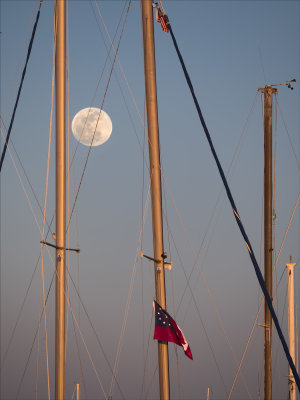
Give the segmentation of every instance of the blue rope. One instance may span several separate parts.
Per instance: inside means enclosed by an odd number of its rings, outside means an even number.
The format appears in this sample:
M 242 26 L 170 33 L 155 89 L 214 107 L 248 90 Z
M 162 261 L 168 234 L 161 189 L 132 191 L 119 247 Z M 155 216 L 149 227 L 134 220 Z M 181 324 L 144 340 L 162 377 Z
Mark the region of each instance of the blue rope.
M 9 140 L 14 120 L 16 111 L 18 104 L 26 72 L 27 66 L 29 59 L 32 47 L 35 34 L 40 14 L 40 10 L 42 2 L 41 0 L 40 2 L 40 6 L 37 14 L 36 19 L 32 33 L 31 38 L 27 52 L 27 55 L 25 65 L 22 74 L 21 80 L 18 91 L 16 101 L 14 107 L 13 112 L 8 130 L 3 149 L 0 162 L 0 172 L 1 172 Z
M 213 145 L 212 140 L 205 122 L 189 76 L 175 38 L 170 24 L 167 24 L 178 56 L 187 82 L 189 87 L 204 131 L 218 168 L 221 177 L 237 223 L 245 242 L 260 285 L 271 314 L 275 326 L 289 364 L 294 376 L 299 392 L 300 390 L 300 379 L 293 361 L 289 352 L 289 350 L 280 327 L 279 322 L 272 304 L 272 301 L 266 287 L 265 282 L 257 262 L 249 240 L 242 223 L 235 204 L 223 170 Z

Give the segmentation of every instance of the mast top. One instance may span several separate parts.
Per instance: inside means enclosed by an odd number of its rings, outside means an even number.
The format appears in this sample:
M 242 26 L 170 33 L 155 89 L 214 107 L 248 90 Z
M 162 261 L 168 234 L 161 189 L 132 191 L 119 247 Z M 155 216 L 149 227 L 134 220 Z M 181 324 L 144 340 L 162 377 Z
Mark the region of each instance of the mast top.
M 292 79 L 292 80 L 287 81 L 284 83 L 276 84 L 266 85 L 265 88 L 260 88 L 257 90 L 263 93 L 267 90 L 273 90 L 273 92 L 277 92 L 277 89 L 274 87 L 281 86 L 286 86 L 290 89 L 292 90 L 294 89 L 292 85 L 292 83 L 295 83 L 296 81 L 296 79 Z
M 286 264 L 286 267 L 289 268 L 290 267 L 291 268 L 296 266 L 296 263 L 292 263 L 292 256 L 290 256 L 290 262 Z

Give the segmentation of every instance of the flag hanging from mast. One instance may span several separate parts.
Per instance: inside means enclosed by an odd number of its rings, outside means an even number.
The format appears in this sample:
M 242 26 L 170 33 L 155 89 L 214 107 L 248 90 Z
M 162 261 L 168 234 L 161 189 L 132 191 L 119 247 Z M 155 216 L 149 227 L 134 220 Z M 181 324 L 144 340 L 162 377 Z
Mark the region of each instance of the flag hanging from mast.
M 193 360 L 193 357 L 191 352 L 190 347 L 183 333 L 177 324 L 169 314 L 154 300 L 153 304 L 155 311 L 155 324 L 154 339 L 163 341 L 172 342 L 178 345 L 183 347 L 186 356 Z
M 155 3 L 154 2 L 153 7 L 156 8 L 156 21 L 161 23 L 161 26 L 164 32 L 168 33 L 169 32 L 168 23 L 169 25 L 169 20 L 166 14 L 163 13 L 157 3 Z

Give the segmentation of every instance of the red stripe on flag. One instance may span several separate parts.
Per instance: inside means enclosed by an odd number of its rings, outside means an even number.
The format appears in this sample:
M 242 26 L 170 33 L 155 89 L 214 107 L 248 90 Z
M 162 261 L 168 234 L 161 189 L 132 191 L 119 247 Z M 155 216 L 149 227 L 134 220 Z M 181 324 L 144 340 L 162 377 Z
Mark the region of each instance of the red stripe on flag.
M 168 33 L 169 31 L 168 27 L 163 17 L 160 19 L 160 20 L 162 28 L 164 32 Z

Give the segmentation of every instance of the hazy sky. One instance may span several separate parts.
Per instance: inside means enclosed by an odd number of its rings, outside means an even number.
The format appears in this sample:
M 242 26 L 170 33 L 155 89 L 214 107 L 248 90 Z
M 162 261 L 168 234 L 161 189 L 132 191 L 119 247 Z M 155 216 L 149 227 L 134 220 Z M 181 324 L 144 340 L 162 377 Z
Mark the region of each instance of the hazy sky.
M 213 400 L 227 398 L 260 304 L 261 293 L 247 250 L 237 227 L 195 109 L 170 37 L 155 22 L 155 38 L 161 153 L 164 178 L 163 191 L 165 250 L 174 263 L 172 272 L 166 271 L 168 313 L 175 316 L 190 344 L 195 361 L 188 360 L 181 349 L 169 345 L 172 398 L 198 399 L 206 397 L 207 387 L 211 388 Z M 110 394 L 111 372 L 105 358 L 114 366 L 129 291 L 132 283 L 132 293 L 117 375 L 118 382 L 126 399 L 158 398 L 157 345 L 153 340 L 152 300 L 154 295 L 153 265 L 136 257 L 140 250 L 139 239 L 144 212 L 146 217 L 141 248 L 145 254 L 152 256 L 151 206 L 147 201 L 149 182 L 147 165 L 148 151 L 144 137 L 144 79 L 140 3 L 133 0 L 127 19 L 119 50 L 118 59 L 126 76 L 126 83 L 117 61 L 102 107 L 112 119 L 113 133 L 105 144 L 92 150 L 70 226 L 69 247 L 80 247 L 80 256 L 70 253 L 70 273 L 94 328 L 79 303 L 72 281 L 70 285 L 71 306 L 106 393 Z M 224 170 L 229 171 L 229 181 L 236 204 L 262 270 L 263 266 L 263 151 L 262 95 L 256 91 L 267 84 L 280 84 L 296 77 L 299 82 L 300 58 L 300 1 L 170 1 L 163 2 L 189 72 L 205 119 Z M 1 173 L 1 361 L 4 357 L 32 276 L 32 283 L 1 373 L 1 399 L 15 398 L 20 384 L 20 399 L 36 398 L 47 399 L 47 380 L 44 318 L 41 324 L 23 380 L 23 375 L 42 307 L 40 245 L 43 217 L 36 200 L 44 207 L 51 98 L 53 43 L 53 1 L 44 1 L 11 138 L 18 155 L 8 153 Z M 69 1 L 69 20 L 69 120 L 81 109 L 102 104 L 110 72 L 113 55 L 106 61 L 109 43 L 96 3 L 110 35 L 114 37 L 125 3 L 121 1 Z M 276 134 L 275 259 L 276 259 L 299 193 L 300 136 L 299 131 L 300 95 L 298 81 L 292 90 L 279 85 Z M 38 5 L 36 1 L 1 1 L 1 117 L 8 128 Z M 82 398 L 101 400 L 104 396 L 71 313 L 69 313 L 67 353 L 66 398 L 71 399 L 76 382 L 81 382 Z M 275 277 L 274 304 L 287 339 L 287 310 L 285 265 L 291 255 L 297 263 L 295 271 L 295 300 L 300 308 L 299 205 L 277 262 Z M 242 368 L 242 374 L 232 394 L 232 399 L 257 398 L 263 394 L 263 327 L 256 325 Z M 287 398 L 287 364 L 274 330 L 273 398 Z M 47 323 L 51 398 L 54 394 L 54 317 L 55 293 L 52 285 L 47 305 Z M 88 149 L 80 144 L 70 173 L 69 196 L 69 213 L 72 208 Z M 46 218 L 51 221 L 55 206 L 54 170 L 55 144 L 53 128 Z M 47 293 L 53 274 L 54 249 L 44 250 L 45 289 Z M 70 159 L 78 143 L 70 133 Z M 116 49 L 124 21 L 124 13 L 115 38 Z M 192 297 L 185 278 L 191 274 Z M 111 396 L 122 398 L 116 384 Z M 80 356 L 84 379 L 82 383 L 78 352 Z M 264 323 L 261 311 L 257 324 Z M 97 339 L 106 351 L 104 357 Z

